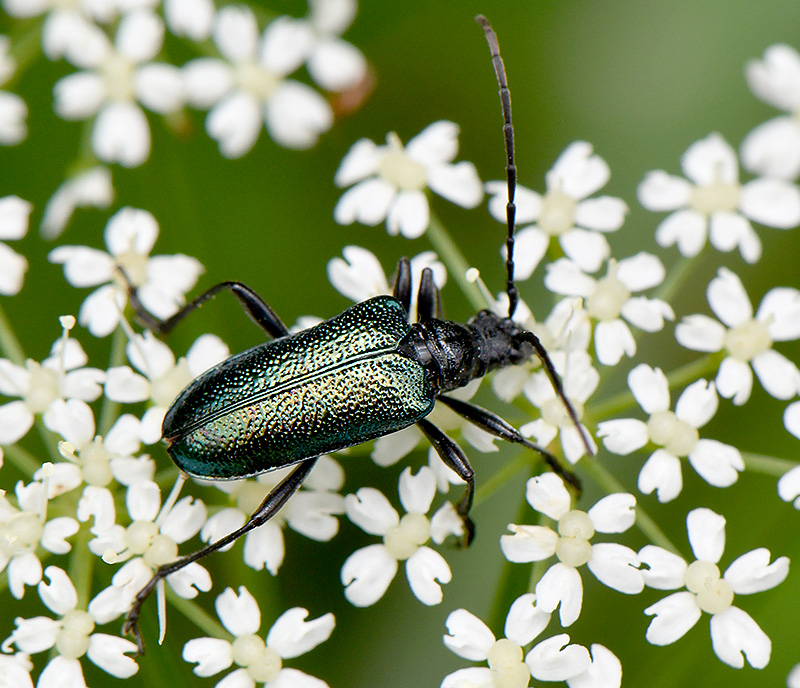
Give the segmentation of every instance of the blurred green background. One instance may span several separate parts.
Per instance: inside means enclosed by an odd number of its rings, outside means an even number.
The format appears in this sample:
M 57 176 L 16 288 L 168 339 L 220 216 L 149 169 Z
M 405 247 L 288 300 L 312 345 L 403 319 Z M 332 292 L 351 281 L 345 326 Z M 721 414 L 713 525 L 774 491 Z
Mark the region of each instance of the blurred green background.
M 204 131 L 203 113 L 189 112 L 177 132 L 150 116 L 153 144 L 150 161 L 135 170 L 113 168 L 116 204 L 146 208 L 160 221 L 161 234 L 154 253 L 188 253 L 207 266 L 199 289 L 223 280 L 242 280 L 263 296 L 288 324 L 306 313 L 329 318 L 349 304 L 327 283 L 325 264 L 350 242 L 371 248 L 390 273 L 397 258 L 430 248 L 425 237 L 413 242 L 387 236 L 383 227 L 337 226 L 331 212 L 341 193 L 331 182 L 339 161 L 358 137 L 380 141 L 393 129 L 406 141 L 436 119 L 451 119 L 461 126 L 459 159 L 472 160 L 484 180 L 501 178 L 504 164 L 499 106 L 488 50 L 473 15 L 486 13 L 498 33 L 512 91 L 520 183 L 539 189 L 556 156 L 574 139 L 587 139 L 610 165 L 613 177 L 604 192 L 624 198 L 632 208 L 626 225 L 610 239 L 615 257 L 656 249 L 652 234 L 659 218 L 638 208 L 634 190 L 646 171 L 659 167 L 678 174 L 680 156 L 692 142 L 717 130 L 735 147 L 750 129 L 778 113 L 750 95 L 743 78 L 743 65 L 777 41 L 800 47 L 800 4 L 794 1 L 698 0 L 663 2 L 412 0 L 396 3 L 366 0 L 346 37 L 363 51 L 377 75 L 376 89 L 360 110 L 338 122 L 315 149 L 302 153 L 279 148 L 263 133 L 253 150 L 242 160 L 224 160 Z M 264 629 L 287 606 L 305 605 L 314 617 L 333 610 L 338 628 L 326 644 L 292 664 L 327 680 L 332 687 L 438 685 L 445 674 L 467 664 L 440 643 L 447 613 L 461 606 L 492 622 L 499 637 L 507 603 L 526 590 L 527 567 L 503 566 L 497 543 L 508 521 L 531 522 L 533 512 L 522 502 L 525 474 L 475 509 L 478 537 L 472 549 L 447 553 L 454 576 L 439 607 L 425 608 L 412 597 L 401 571 L 384 599 L 368 610 L 354 609 L 344 600 L 337 573 L 349 552 L 368 543 L 345 519 L 335 542 L 318 545 L 287 530 L 287 557 L 277 580 L 236 563 L 241 547 L 208 563 L 215 584 L 208 603 L 227 586 L 246 585 L 260 599 Z M 798 576 L 794 571 L 778 590 L 736 600 L 773 639 L 773 657 L 768 669 L 736 671 L 720 663 L 712 653 L 706 616 L 680 641 L 666 648 L 652 648 L 643 638 L 649 619 L 640 611 L 664 594 L 648 591 L 632 599 L 601 587 L 586 573 L 583 615 L 568 632 L 575 643 L 604 643 L 623 660 L 625 686 L 779 686 L 800 657 Z M 16 88 L 29 104 L 29 138 L 19 146 L 0 150 L 0 195 L 14 193 L 35 203 L 31 233 L 13 246 L 31 261 L 22 295 L 1 302 L 31 358 L 42 359 L 59 332 L 55 317 L 76 310 L 87 292 L 65 290 L 61 269 L 44 260 L 51 247 L 36 232 L 44 205 L 76 158 L 84 125 L 60 120 L 52 112 L 51 85 L 73 67 L 39 58 L 20 77 Z M 775 556 L 800 554 L 797 513 L 775 496 L 775 478 L 746 474 L 727 491 L 709 487 L 686 467 L 684 494 L 668 506 L 646 497 L 640 500 L 687 556 L 684 515 L 697 505 L 713 508 L 728 518 L 725 566 L 741 553 L 766 545 Z M 756 304 L 771 285 L 799 286 L 800 233 L 760 228 L 765 255 L 759 266 L 745 266 L 737 254 L 707 254 L 674 304 L 678 315 L 706 311 L 705 286 L 720 264 L 738 271 Z M 752 452 L 795 459 L 798 444 L 781 426 L 782 404 L 769 399 L 757 386 L 750 403 L 734 411 L 728 402 L 703 433 Z M 478 266 L 490 287 L 499 290 L 504 270 L 498 252 L 504 230 L 482 210 L 465 211 L 434 198 L 433 205 L 470 262 Z M 148 651 L 130 685 L 214 685 L 215 679 L 197 679 L 179 657 L 183 642 L 199 633 L 173 609 L 165 646 L 155 645 L 154 605 L 145 609 Z M 181 355 L 201 332 L 217 332 L 235 352 L 262 341 L 262 336 L 225 296 L 188 321 L 169 341 Z M 670 369 L 693 358 L 674 344 L 671 325 L 663 335 L 643 337 L 637 359 Z M 368 484 L 393 490 L 402 465 L 385 471 L 358 457 L 344 460 L 349 492 Z M 58 243 L 102 245 L 102 229 L 110 213 L 81 210 Z M 601 460 L 632 491 L 642 459 L 603 455 Z M 471 310 L 451 280 L 443 292 L 449 317 L 467 319 Z M 505 447 L 499 455 L 473 456 L 480 481 L 516 451 Z M 24 604 L 11 604 L 0 624 L 0 636 L 7 637 L 13 616 L 33 613 L 33 590 Z M 305 2 L 264 2 L 264 12 L 304 15 Z M 600 397 L 623 388 L 630 363 L 624 363 L 599 392 Z M 551 303 L 531 283 L 522 291 L 542 317 Z M 165 47 L 177 65 L 194 55 L 174 39 Z M 113 682 L 86 662 L 87 683 L 98 686 Z M 107 349 L 80 330 L 76 335 L 93 356 Z M 512 408 L 501 409 L 484 388 L 482 397 L 517 424 L 525 420 Z M 0 13 L 0 32 L 15 36 L 33 23 L 11 25 Z M 581 507 L 588 508 L 601 494 L 589 481 Z M 160 469 L 170 467 L 166 454 L 157 445 L 152 452 Z M 501 583 L 510 596 L 495 609 L 494 592 Z M 9 491 L 18 476 L 6 466 L 2 486 Z M 646 543 L 637 531 L 623 541 L 635 548 Z M 214 491 L 197 487 L 192 493 L 213 502 Z M 672 249 L 658 252 L 668 266 L 678 257 Z M 779 349 L 799 361 L 797 345 Z M 425 462 L 425 452 L 416 453 L 411 463 Z

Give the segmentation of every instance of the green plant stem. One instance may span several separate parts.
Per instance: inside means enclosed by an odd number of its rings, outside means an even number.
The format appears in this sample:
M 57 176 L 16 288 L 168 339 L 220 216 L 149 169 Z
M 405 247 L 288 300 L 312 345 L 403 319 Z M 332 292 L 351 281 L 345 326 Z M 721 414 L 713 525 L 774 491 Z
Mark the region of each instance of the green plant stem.
M 797 466 L 799 462 L 755 453 L 742 452 L 742 457 L 745 463 L 746 470 L 766 475 L 776 476 L 780 477 L 789 470 Z
M 75 584 L 78 597 L 77 609 L 86 609 L 91 597 L 91 589 L 95 559 L 95 555 L 90 552 L 88 545 L 91 536 L 89 523 L 84 523 L 80 527 L 72 547 L 68 570 L 69 579 Z
M 204 632 L 211 637 L 232 641 L 234 638 L 221 624 L 208 613 L 195 601 L 182 598 L 175 594 L 171 589 L 167 588 L 167 593 L 169 604 L 180 611 L 182 615 L 193 623 Z
M 5 446 L 3 449 L 5 457 L 11 461 L 23 474 L 30 477 L 41 467 L 42 461 L 29 452 L 18 445 L 17 444 Z
M 678 550 L 656 523 L 638 503 L 636 509 L 636 525 L 652 544 L 659 546 L 671 552 L 678 554 Z M 585 471 L 607 494 L 622 493 L 628 492 L 624 486 L 604 467 L 596 460 L 585 460 L 580 464 Z
M 478 286 L 466 279 L 466 272 L 470 267 L 461 251 L 446 230 L 437 216 L 431 213 L 430 222 L 427 232 L 430 241 L 440 258 L 447 267 L 449 274 L 453 277 L 472 306 L 476 311 L 484 309 L 491 305 L 487 303 Z
M 5 356 L 14 364 L 20 366 L 24 366 L 26 357 L 19 341 L 16 336 L 6 315 L 1 305 L 0 308 L 0 349 Z
M 119 416 L 121 405 L 117 402 L 113 401 L 104 395 L 98 423 L 97 422 L 98 434 L 105 436 Z M 109 359 L 109 369 L 115 367 L 119 366 L 123 363 L 125 354 L 125 347 L 127 339 L 123 330 L 118 327 L 114 331 Z

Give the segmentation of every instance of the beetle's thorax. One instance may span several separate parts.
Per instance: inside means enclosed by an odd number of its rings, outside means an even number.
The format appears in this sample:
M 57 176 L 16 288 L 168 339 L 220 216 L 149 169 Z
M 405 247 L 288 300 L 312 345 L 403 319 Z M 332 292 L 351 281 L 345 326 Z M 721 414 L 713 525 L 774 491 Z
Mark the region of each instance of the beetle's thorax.
M 411 325 L 411 331 L 397 346 L 401 353 L 417 359 L 425 368 L 437 392 L 444 392 L 466 386 L 472 380 L 482 376 L 494 369 L 523 362 L 533 354 L 533 348 L 529 340 L 530 334 L 509 319 L 484 310 L 479 312 L 465 324 L 445 320 L 433 319 Z

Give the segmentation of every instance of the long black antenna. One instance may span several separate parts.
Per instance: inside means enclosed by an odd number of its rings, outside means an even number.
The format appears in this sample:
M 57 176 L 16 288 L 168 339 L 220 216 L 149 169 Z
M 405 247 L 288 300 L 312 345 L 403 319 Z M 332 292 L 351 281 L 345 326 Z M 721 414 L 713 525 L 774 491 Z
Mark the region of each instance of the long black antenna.
M 506 241 L 507 257 L 506 261 L 507 281 L 506 289 L 509 300 L 508 317 L 511 318 L 515 313 L 519 299 L 518 291 L 514 281 L 514 260 L 513 262 L 516 206 L 514 202 L 517 176 L 517 169 L 515 163 L 514 133 L 511 117 L 511 100 L 504 63 L 500 54 L 497 36 L 485 16 L 479 15 L 474 18 L 483 29 L 491 53 L 493 65 L 499 87 L 499 94 L 504 122 L 503 127 L 507 160 L 506 166 L 508 199 L 506 207 L 507 225 L 508 231 Z
M 485 16 L 479 15 L 474 18 L 483 29 L 490 51 L 498 84 L 503 117 L 503 129 L 507 160 L 506 167 L 508 199 L 506 209 L 508 231 L 506 240 L 507 256 L 506 262 L 507 278 L 506 290 L 509 300 L 508 319 L 512 318 L 518 304 L 519 296 L 514 280 L 514 264 L 513 260 L 516 206 L 514 202 L 517 176 L 517 170 L 515 162 L 514 134 L 511 118 L 511 99 L 503 60 L 500 54 L 497 36 Z M 586 431 L 579 421 L 576 410 L 567 397 L 561 381 L 547 352 L 535 334 L 529 333 L 528 339 L 545 369 L 557 394 L 563 402 L 571 421 L 576 428 L 589 455 L 594 455 L 594 451 Z

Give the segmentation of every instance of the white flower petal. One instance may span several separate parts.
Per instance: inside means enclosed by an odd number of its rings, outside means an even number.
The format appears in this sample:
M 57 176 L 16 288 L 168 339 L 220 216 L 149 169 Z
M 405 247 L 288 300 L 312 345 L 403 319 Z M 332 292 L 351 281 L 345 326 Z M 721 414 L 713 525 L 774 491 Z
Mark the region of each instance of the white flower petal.
M 241 62 L 255 58 L 258 35 L 258 27 L 254 15 L 250 9 L 242 5 L 222 7 L 217 14 L 213 34 L 213 39 L 223 56 L 232 62 Z
M 514 535 L 502 535 L 500 539 L 501 550 L 506 558 L 512 563 L 524 563 L 544 560 L 554 555 L 559 536 L 555 531 L 548 527 L 542 526 L 531 526 L 510 524 L 509 529 Z
M 680 459 L 663 449 L 657 449 L 649 458 L 640 471 L 637 484 L 639 491 L 645 494 L 651 494 L 655 489 L 659 502 L 663 503 L 673 500 L 682 490 L 682 476 Z
M 709 284 L 707 290 L 707 296 L 710 307 L 721 321 L 729 328 L 738 327 L 753 318 L 752 306 L 740 278 L 733 272 L 723 267 L 718 270 L 718 274 Z
M 770 564 L 770 551 L 765 548 L 758 548 L 738 557 L 725 571 L 724 578 L 731 586 L 735 594 L 752 594 L 774 588 L 785 580 L 789 571 L 789 559 L 785 557 L 780 557 Z
M 407 155 L 427 168 L 431 165 L 451 162 L 457 153 L 459 129 L 458 125 L 449 121 L 441 120 L 431 124 L 409 141 L 405 149 Z
M 741 211 L 751 219 L 768 226 L 783 229 L 793 228 L 800 224 L 800 190 L 796 185 L 777 179 L 762 178 L 753 180 L 744 185 L 741 192 L 740 205 Z
M 334 220 L 340 224 L 350 224 L 357 221 L 368 226 L 375 226 L 386 218 L 395 195 L 395 189 L 385 181 L 381 179 L 369 179 L 355 185 L 341 196 L 334 209 Z
M 774 44 L 765 50 L 763 60 L 752 60 L 747 63 L 745 73 L 748 86 L 758 98 L 782 110 L 792 111 L 800 105 L 800 57 L 795 49 L 785 44 Z
M 470 162 L 462 161 L 451 165 L 440 165 L 432 166 L 428 171 L 428 186 L 436 193 L 446 199 L 464 208 L 474 208 L 483 200 L 483 187 L 474 165 Z
M 261 623 L 260 610 L 255 599 L 244 586 L 240 586 L 238 594 L 231 588 L 227 588 L 217 598 L 215 602 L 215 608 L 220 619 L 227 630 L 235 636 L 257 633 Z
M 568 146 L 566 150 L 561 154 L 548 174 L 548 188 L 552 188 L 554 184 L 569 196 L 577 200 L 582 200 L 598 190 L 607 183 L 610 173 L 608 166 L 600 156 L 594 154 L 592 145 L 583 141 L 576 141 Z
M 693 450 L 689 453 L 688 458 L 691 465 L 703 479 L 711 485 L 717 487 L 727 487 L 735 483 L 738 478 L 738 473 L 744 470 L 745 465 L 738 448 L 710 439 L 700 439 Z
M 642 574 L 639 570 L 640 563 L 636 553 L 628 547 L 615 543 L 600 543 L 592 546 L 591 557 L 587 563 L 589 569 L 601 583 L 620 592 L 627 594 L 638 594 L 644 589 L 644 580 Z
M 391 528 L 399 524 L 399 516 L 387 499 L 381 492 L 373 488 L 366 487 L 359 489 L 356 493 L 345 496 L 345 508 L 348 518 L 366 532 L 372 535 L 383 535 Z
M 658 212 L 663 211 L 674 211 L 689 204 L 692 190 L 691 184 L 681 177 L 670 175 L 662 170 L 655 170 L 647 173 L 637 189 L 637 197 L 642 206 L 649 210 Z
M 651 588 L 662 590 L 678 589 L 684 586 L 687 564 L 681 557 L 660 547 L 652 545 L 647 545 L 638 551 L 638 557 L 642 565 L 641 572 L 646 585 Z
M 717 563 L 721 557 L 725 546 L 725 518 L 707 508 L 702 507 L 692 510 L 687 516 L 687 528 L 690 544 L 695 557 L 699 560 L 712 563 Z
M 136 653 L 137 647 L 135 643 L 123 638 L 101 633 L 93 633 L 89 639 L 89 647 L 87 651 L 87 656 L 94 664 L 113 676 L 120 678 L 128 678 L 137 673 L 139 667 L 133 657 L 129 656 L 125 653 Z
M 430 606 L 441 603 L 443 594 L 439 583 L 447 584 L 452 580 L 452 573 L 445 559 L 438 552 L 426 546 L 422 546 L 406 562 L 406 572 L 411 589 L 415 596 L 424 604 Z
M 733 148 L 718 133 L 712 133 L 704 139 L 699 140 L 690 146 L 681 158 L 681 166 L 686 176 L 696 185 L 709 185 L 720 181 L 725 183 L 734 184 L 738 182 L 738 163 L 736 154 Z
M 254 146 L 262 127 L 262 115 L 258 103 L 250 94 L 240 91 L 235 91 L 225 97 L 210 111 L 205 123 L 206 129 L 210 137 L 217 141 L 221 153 L 227 158 L 237 158 L 243 156 Z
M 767 325 L 768 332 L 771 338 L 776 341 L 786 341 L 800 338 L 800 291 L 792 288 L 780 288 L 776 287 L 767 292 L 760 304 L 756 314 L 756 320 Z
M 760 174 L 766 177 L 794 180 L 800 175 L 800 127 L 794 116 L 780 116 L 772 119 L 757 126 L 747 134 L 741 146 L 741 155 L 743 166 L 753 174 Z
M 777 488 L 779 496 L 784 501 L 792 501 L 795 508 L 800 509 L 800 480 L 800 466 L 797 466 L 784 473 L 778 481 Z M 796 403 L 787 408 L 787 413 L 790 407 L 800 408 L 800 404 Z
M 404 509 L 409 513 L 426 514 L 430 508 L 433 498 L 436 493 L 436 481 L 432 470 L 426 466 L 422 466 L 416 474 L 412 474 L 410 467 L 406 467 L 401 474 L 399 484 L 399 497 Z
M 617 365 L 624 354 L 631 358 L 636 352 L 636 343 L 628 326 L 620 318 L 605 322 L 598 322 L 595 329 L 595 348 L 598 360 L 601 364 L 610 366 Z
M 597 423 L 597 437 L 601 438 L 606 449 L 617 455 L 627 455 L 645 446 L 649 440 L 649 436 L 646 423 L 637 419 L 620 419 Z
M 574 568 L 557 562 L 549 568 L 536 585 L 535 591 L 538 606 L 548 612 L 553 612 L 560 604 L 559 619 L 563 627 L 569 626 L 576 621 L 581 611 L 583 590 L 582 582 L 579 572 Z
M 700 428 L 710 421 L 717 411 L 718 405 L 718 399 L 714 383 L 710 383 L 704 379 L 700 379 L 689 385 L 681 394 L 676 404 L 675 414 L 678 419 L 686 422 L 694 428 Z
M 707 236 L 707 218 L 694 210 L 687 209 L 676 211 L 665 218 L 656 228 L 655 239 L 659 246 L 664 247 L 676 245 L 680 253 L 686 257 L 692 257 L 698 254 L 705 245 Z
M 725 327 L 715 320 L 707 316 L 698 314 L 684 317 L 675 327 L 675 338 L 683 347 L 694 350 L 706 352 L 714 352 L 719 351 L 724 347 L 726 331 Z
M 600 233 L 575 228 L 560 236 L 559 242 L 567 258 L 575 262 L 582 270 L 592 273 L 598 271 L 610 254 L 610 247 L 606 238 Z M 518 255 L 515 251 L 515 264 Z
M 317 92 L 306 84 L 286 79 L 275 91 L 267 103 L 265 118 L 268 131 L 275 142 L 287 148 L 300 150 L 310 148 L 316 144 L 320 135 L 330 129 L 333 123 L 333 112 L 327 101 Z
M 632 297 L 623 304 L 621 314 L 626 320 L 636 327 L 647 332 L 657 332 L 663 328 L 665 320 L 674 320 L 675 314 L 671 306 L 666 302 L 660 299 L 650 299 L 646 297 Z
M 622 679 L 622 671 L 621 662 L 610 650 L 599 644 L 591 644 L 592 664 L 582 673 L 567 680 L 568 688 L 620 688 Z
M 535 595 L 530 592 L 519 597 L 512 603 L 507 616 L 504 629 L 505 637 L 523 646 L 527 645 L 545 629 L 549 623 L 550 614 L 538 608 L 535 603 L 536 599 Z
M 180 70 L 173 65 L 162 63 L 149 63 L 136 70 L 134 77 L 134 89 L 137 97 L 142 104 L 152 111 L 163 114 L 175 112 L 183 105 L 184 99 L 183 86 L 184 82 Z
M 648 415 L 668 411 L 670 403 L 670 396 L 667 378 L 660 368 L 652 368 L 646 364 L 640 364 L 631 370 L 628 376 L 628 384 L 637 402 Z
M 550 471 L 531 478 L 526 483 L 526 498 L 529 504 L 536 510 L 554 520 L 558 520 L 568 512 L 571 506 L 571 497 L 561 478 Z
M 427 229 L 429 224 L 429 208 L 427 199 L 422 191 L 400 191 L 395 197 L 388 210 L 387 217 L 387 229 L 390 235 L 395 236 L 399 233 L 409 239 L 419 238 Z
M 589 652 L 582 646 L 575 644 L 569 644 L 569 635 L 561 634 L 538 643 L 525 657 L 525 662 L 534 678 L 540 681 L 562 681 L 573 677 L 585 671 L 591 663 Z
M 729 356 L 722 361 L 715 382 L 720 396 L 732 399 L 734 405 L 741 405 L 747 402 L 752 391 L 753 375 L 751 368 L 746 362 L 737 360 Z
M 762 669 L 768 664 L 771 653 L 771 642 L 769 638 L 758 625 L 746 612 L 732 606 L 722 612 L 713 615 L 710 622 L 712 645 L 715 653 L 721 661 L 735 668 L 743 668 L 745 656 L 749 664 L 756 669 Z
M 795 364 L 777 351 L 770 349 L 755 356 L 751 362 L 755 373 L 767 393 L 777 399 L 788 400 L 795 396 L 800 388 L 800 371 Z
M 307 63 L 307 68 L 313 80 L 325 90 L 339 93 L 358 85 L 365 78 L 367 71 L 367 62 L 360 50 L 346 41 L 334 38 L 323 38 L 313 51 Z M 324 5 L 329 3 L 318 3 L 318 5 Z
M 363 607 L 372 605 L 382 597 L 396 574 L 398 566 L 397 560 L 390 556 L 383 545 L 375 544 L 358 550 L 349 556 L 342 567 L 341 576 L 342 583 L 345 587 L 345 596 L 354 606 Z
M 487 659 L 489 651 L 495 641 L 495 637 L 485 623 L 465 609 L 458 609 L 449 614 L 446 621 L 446 626 L 450 635 L 443 636 L 444 643 L 449 649 L 462 658 L 472 661 L 482 661 Z
M 150 150 L 150 132 L 148 123 L 144 113 L 138 105 L 126 102 L 111 102 L 104 105 L 97 114 L 92 134 L 92 147 L 98 158 L 106 162 L 115 162 L 126 167 L 135 167 L 141 165 L 148 158 Z
M 294 658 L 308 652 L 329 638 L 335 625 L 334 615 L 330 613 L 309 621 L 306 620 L 309 614 L 308 610 L 298 607 L 286 611 L 275 621 L 266 638 L 267 646 L 275 651 L 284 659 Z
M 225 640 L 207 637 L 191 639 L 184 645 L 182 656 L 184 661 L 198 664 L 191 670 L 198 676 L 205 677 L 214 675 L 231 666 L 233 660 L 231 643 Z
M 618 533 L 625 532 L 634 524 L 636 515 L 635 511 L 636 499 L 633 495 L 626 493 L 615 493 L 601 499 L 587 512 L 597 532 L 606 533 Z
M 647 615 L 656 617 L 650 623 L 646 632 L 646 640 L 654 645 L 668 645 L 683 637 L 697 622 L 701 615 L 701 610 L 697 605 L 695 595 L 687 591 L 683 591 L 672 594 L 648 607 L 643 611 Z

